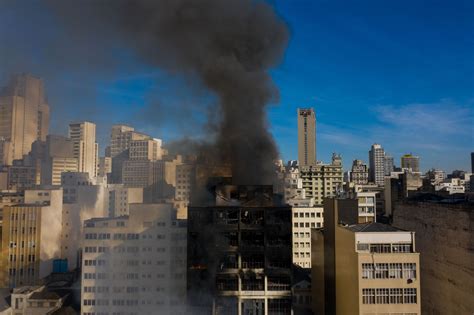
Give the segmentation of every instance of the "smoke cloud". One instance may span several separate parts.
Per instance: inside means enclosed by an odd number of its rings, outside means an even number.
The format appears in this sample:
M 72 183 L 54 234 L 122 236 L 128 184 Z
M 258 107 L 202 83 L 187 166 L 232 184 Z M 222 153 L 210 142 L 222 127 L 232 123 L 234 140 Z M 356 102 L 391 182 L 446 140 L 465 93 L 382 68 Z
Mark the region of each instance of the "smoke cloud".
M 269 103 L 278 99 L 278 92 L 269 75 L 268 70 L 279 63 L 287 45 L 289 34 L 286 24 L 279 18 L 270 5 L 259 1 L 245 0 L 170 0 L 152 1 L 148 0 L 78 1 L 51 0 L 47 2 L 74 37 L 83 38 L 86 34 L 101 35 L 108 41 L 115 39 L 118 44 L 134 50 L 144 63 L 163 69 L 171 73 L 183 75 L 198 80 L 218 98 L 218 120 L 214 126 L 214 137 L 212 141 L 218 161 L 232 165 L 234 181 L 241 184 L 269 183 L 273 173 L 273 160 L 278 157 L 277 148 L 267 128 L 266 108 Z M 180 115 L 188 115 L 184 109 Z

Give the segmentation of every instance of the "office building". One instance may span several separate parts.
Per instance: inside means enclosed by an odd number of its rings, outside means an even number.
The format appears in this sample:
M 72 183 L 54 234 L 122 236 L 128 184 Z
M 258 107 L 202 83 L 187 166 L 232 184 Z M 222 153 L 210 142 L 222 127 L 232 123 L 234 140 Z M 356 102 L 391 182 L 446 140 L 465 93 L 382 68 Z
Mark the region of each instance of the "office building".
M 384 185 L 385 167 L 385 154 L 384 150 L 380 144 L 373 144 L 369 153 L 369 181 L 378 185 L 382 186 Z
M 315 204 L 321 207 L 324 198 L 334 196 L 343 188 L 343 176 L 342 161 L 340 155 L 333 154 L 332 160 L 331 164 L 319 164 L 311 166 L 299 166 L 299 175 L 302 180 L 302 187 L 305 191 L 306 199 L 314 198 Z
M 384 175 L 387 176 L 388 176 L 395 170 L 394 159 L 392 156 L 386 155 L 384 157 Z
M 82 314 L 132 314 L 136 315 L 147 314 L 186 314 L 186 228 L 172 216 L 174 212 L 171 204 L 139 204 L 131 206 L 129 215 L 115 218 L 93 218 L 84 222 L 82 272 Z
M 292 262 L 291 207 L 282 204 L 273 193 L 271 186 L 237 186 L 223 185 L 216 188 L 215 199 L 212 205 L 200 206 L 190 205 L 188 209 L 188 311 L 194 314 L 291 314 L 291 270 Z
M 33 76 L 29 74 L 20 74 L 11 78 L 10 83 L 0 91 L 0 135 L 2 151 L 2 160 L 11 166 L 11 162 L 16 159 L 22 159 L 24 155 L 29 153 L 33 142 L 37 140 L 45 140 L 48 133 L 49 125 L 49 107 L 46 98 L 42 79 Z
M 96 142 L 96 124 L 89 122 L 79 122 L 77 123 L 73 123 L 69 125 L 69 137 L 73 143 L 73 155 L 77 160 L 78 165 L 77 172 L 84 172 L 88 173 L 90 177 L 97 177 L 98 155 L 98 145 Z
M 34 160 L 39 162 L 41 166 L 39 170 L 37 170 L 41 177 L 41 185 L 61 185 L 61 174 L 64 172 L 77 172 L 78 168 L 78 161 L 74 154 L 74 142 L 70 139 L 62 136 L 52 135 L 48 135 L 45 144 L 40 143 L 36 143 L 36 145 L 32 152 L 35 156 Z
M 163 155 L 162 148 L 162 140 L 158 139 L 149 139 L 145 140 L 130 140 L 129 159 L 132 160 L 145 160 L 152 161 L 161 160 Z
M 419 173 L 420 171 L 420 158 L 411 154 L 406 154 L 401 157 L 401 166 L 402 170 L 405 169 L 410 170 L 415 173 Z
M 109 179 L 111 183 L 122 183 L 122 177 L 123 163 L 128 160 L 129 160 L 130 154 L 131 141 L 146 140 L 152 140 L 152 137 L 142 133 L 135 131 L 133 127 L 128 126 L 124 125 L 114 125 L 111 130 L 110 147 L 110 155 L 112 159 L 112 171 L 111 175 Z
M 126 187 L 122 184 L 112 184 L 107 186 L 106 191 L 106 195 L 108 195 L 107 203 L 108 213 L 108 217 L 118 217 L 125 216 L 129 215 L 130 204 L 138 204 L 143 203 L 143 188 L 134 188 Z
M 353 162 L 351 171 L 350 176 L 350 181 L 355 184 L 361 185 L 368 184 L 369 169 L 368 167 L 363 161 L 359 160 L 354 160 Z
M 292 206 L 292 222 L 293 244 L 293 263 L 303 268 L 311 268 L 311 229 L 323 227 L 323 207 L 305 206 Z
M 298 121 L 298 161 L 301 166 L 309 166 L 316 165 L 316 119 L 314 110 L 311 108 L 307 109 L 297 109 Z
M 62 223 L 63 227 L 61 235 L 61 257 L 68 260 L 68 266 L 71 271 L 80 265 L 81 250 L 82 246 L 80 241 L 83 234 L 82 228 L 84 221 L 92 218 L 107 217 L 108 213 L 106 187 L 103 182 L 96 182 L 96 178 L 90 178 L 89 173 L 70 172 L 62 174 L 61 183 L 63 190 L 63 200 Z
M 362 224 L 354 224 L 351 217 L 346 215 L 357 211 L 357 200 L 345 199 L 330 199 L 325 201 L 324 212 L 325 226 L 323 230 L 312 229 L 312 238 L 313 266 L 312 270 L 313 310 L 314 314 L 399 314 L 421 314 L 420 269 L 420 258 L 415 246 L 415 233 L 398 229 L 391 226 L 375 222 Z
M 12 288 L 25 285 L 36 285 L 44 277 L 52 273 L 53 260 L 60 257 L 60 236 L 62 228 L 62 189 L 42 189 L 38 190 L 25 190 L 24 203 L 3 206 L 2 237 L 2 243 L 3 253 L 0 257 L 0 286 Z
M 472 250 L 473 238 L 473 204 L 463 197 L 447 204 L 445 196 L 437 196 L 429 193 L 427 194 L 418 194 L 406 200 L 395 204 L 393 212 L 393 226 L 402 229 L 415 232 L 416 248 L 421 256 L 420 265 L 422 273 L 421 284 L 422 299 L 421 304 L 423 314 L 470 314 L 474 308 L 474 300 L 472 296 L 474 281 L 474 255 Z
M 177 215 L 178 219 L 187 219 L 187 208 L 191 199 L 192 190 L 195 185 L 195 165 L 188 163 L 184 163 L 186 164 L 176 165 L 176 185 L 174 201 L 175 208 L 177 209 Z
M 105 177 L 112 172 L 112 158 L 107 156 L 103 157 L 100 157 L 99 159 L 98 170 L 98 176 L 101 177 Z

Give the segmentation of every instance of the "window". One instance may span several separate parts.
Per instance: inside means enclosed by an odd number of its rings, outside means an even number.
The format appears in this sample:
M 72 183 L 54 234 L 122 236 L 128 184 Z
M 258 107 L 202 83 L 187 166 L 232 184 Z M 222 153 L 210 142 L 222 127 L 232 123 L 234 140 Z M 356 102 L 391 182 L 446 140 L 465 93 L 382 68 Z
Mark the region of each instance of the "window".
M 390 304 L 402 304 L 403 302 L 403 298 L 402 300 L 403 293 L 401 288 L 393 288 L 395 289 L 390 289 Z
M 416 304 L 417 302 L 417 293 L 416 288 L 405 288 L 404 291 L 404 303 L 407 304 Z
M 389 264 L 389 278 L 394 279 L 401 279 L 402 277 L 402 264 L 400 263 L 393 263 Z
M 375 289 L 363 289 L 363 304 L 375 304 Z
M 403 266 L 403 278 L 410 279 L 416 279 L 416 264 L 414 263 L 404 263 Z
M 376 289 L 376 304 L 389 304 L 389 289 L 382 288 L 378 289 L 380 288 Z

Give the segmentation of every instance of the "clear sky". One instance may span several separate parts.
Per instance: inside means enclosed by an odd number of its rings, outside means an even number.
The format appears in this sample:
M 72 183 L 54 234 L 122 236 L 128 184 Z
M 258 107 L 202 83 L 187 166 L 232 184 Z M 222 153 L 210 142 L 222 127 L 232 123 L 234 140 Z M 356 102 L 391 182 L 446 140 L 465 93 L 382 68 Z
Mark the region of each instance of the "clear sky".
M 272 71 L 272 76 L 280 89 L 280 101 L 269 108 L 269 122 L 283 159 L 297 159 L 297 145 L 296 108 L 301 107 L 314 107 L 317 117 L 317 158 L 329 163 L 332 151 L 341 153 L 347 169 L 355 158 L 367 161 L 370 145 L 376 142 L 382 144 L 386 151 L 394 157 L 397 165 L 402 154 L 410 152 L 420 156 L 423 171 L 434 166 L 449 171 L 456 169 L 469 169 L 471 152 L 474 146 L 474 1 L 404 1 L 367 1 L 273 0 L 276 9 L 288 23 L 291 31 L 289 46 L 282 64 Z M 37 0 L 0 2 L 0 84 L 14 71 L 30 72 L 44 78 L 52 110 L 52 132 L 65 134 L 68 121 L 88 119 L 98 124 L 99 140 L 102 148 L 107 142 L 112 123 L 125 122 L 166 141 L 200 133 L 205 114 L 190 105 L 190 115 L 196 118 L 192 124 L 185 118 L 182 123 L 169 119 L 173 115 L 181 115 L 175 105 L 206 101 L 208 96 L 202 95 L 181 79 L 144 66 L 126 52 L 118 52 L 110 58 L 122 60 L 121 64 L 104 72 L 96 71 L 95 64 L 88 67 L 54 67 L 44 61 L 54 55 L 54 59 L 60 61 L 61 55 L 49 50 L 56 37 L 62 35 L 48 11 Z M 160 103 L 160 109 L 148 115 L 149 103 Z

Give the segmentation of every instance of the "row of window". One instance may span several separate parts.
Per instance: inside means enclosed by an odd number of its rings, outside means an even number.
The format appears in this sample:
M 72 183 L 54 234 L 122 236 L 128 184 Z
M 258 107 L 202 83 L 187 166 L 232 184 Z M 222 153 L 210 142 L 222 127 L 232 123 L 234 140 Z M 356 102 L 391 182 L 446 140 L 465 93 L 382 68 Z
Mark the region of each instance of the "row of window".
M 310 242 L 303 242 L 297 243 L 299 242 L 294 242 L 294 248 L 302 248 L 307 247 L 305 248 L 310 248 L 311 246 Z
M 295 231 L 294 236 L 294 238 L 310 238 L 310 233 L 308 232 L 302 232 L 296 233 Z
M 87 266 L 104 266 L 106 265 L 106 261 L 104 260 L 84 260 L 84 265 Z
M 311 256 L 310 257 L 310 252 L 295 252 L 294 255 L 295 258 L 310 258 Z
M 316 222 L 301 222 L 299 223 L 295 222 L 294 224 L 294 228 L 299 228 L 297 227 L 304 228 L 316 228 L 316 227 L 320 228 L 322 226 L 320 222 L 314 223 Z
M 113 247 L 113 252 L 116 253 L 136 253 L 140 252 L 140 247 L 136 246 L 115 246 L 117 247 Z M 110 252 L 110 248 L 101 246 L 97 247 L 93 246 L 86 246 L 84 249 L 85 253 L 108 253 Z M 154 248 L 147 246 L 149 247 L 143 247 L 141 248 L 141 252 L 152 252 Z M 165 248 L 159 247 L 157 249 L 156 247 L 156 252 L 166 252 Z
M 322 215 L 322 213 L 320 212 L 314 213 L 316 212 L 294 212 L 293 217 L 296 218 L 311 218 L 309 217 L 313 218 L 318 217 L 319 219 Z
M 370 251 L 370 253 L 408 253 L 412 252 L 412 244 L 374 244 L 361 243 L 357 244 L 357 250 L 360 251 Z
M 377 264 L 369 263 L 362 263 L 362 278 L 365 279 L 416 279 L 416 264 L 414 263 L 375 263 Z
M 367 289 L 362 289 L 362 299 L 363 304 L 417 304 L 417 289 L 415 288 L 373 288 Z

